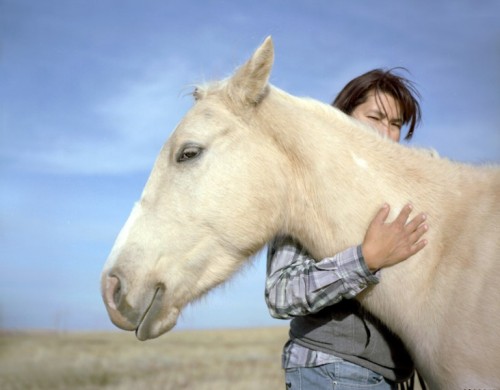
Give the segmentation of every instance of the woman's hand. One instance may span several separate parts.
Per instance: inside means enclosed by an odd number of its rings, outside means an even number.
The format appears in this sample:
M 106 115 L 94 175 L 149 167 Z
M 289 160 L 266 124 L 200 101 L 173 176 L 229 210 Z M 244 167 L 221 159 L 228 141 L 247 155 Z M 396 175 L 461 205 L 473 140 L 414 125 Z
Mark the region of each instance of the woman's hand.
M 385 204 L 373 219 L 369 226 L 362 244 L 362 251 L 365 262 L 371 271 L 375 271 L 381 268 L 393 265 L 407 259 L 421 250 L 427 243 L 427 239 L 420 239 L 428 229 L 426 222 L 426 215 L 422 213 L 413 218 L 410 222 L 406 223 L 413 208 L 411 205 L 406 205 L 395 220 L 389 224 L 385 222 L 389 214 L 390 206 Z

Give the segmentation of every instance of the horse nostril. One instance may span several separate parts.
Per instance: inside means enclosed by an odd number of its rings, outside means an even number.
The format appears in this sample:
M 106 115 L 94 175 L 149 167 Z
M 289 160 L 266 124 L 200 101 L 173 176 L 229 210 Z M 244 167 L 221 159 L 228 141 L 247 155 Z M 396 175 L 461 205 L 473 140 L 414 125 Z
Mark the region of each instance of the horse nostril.
M 105 292 L 104 292 L 106 304 L 112 309 L 117 310 L 118 305 L 119 306 L 122 295 L 122 285 L 119 278 L 115 276 L 107 276 L 105 282 Z

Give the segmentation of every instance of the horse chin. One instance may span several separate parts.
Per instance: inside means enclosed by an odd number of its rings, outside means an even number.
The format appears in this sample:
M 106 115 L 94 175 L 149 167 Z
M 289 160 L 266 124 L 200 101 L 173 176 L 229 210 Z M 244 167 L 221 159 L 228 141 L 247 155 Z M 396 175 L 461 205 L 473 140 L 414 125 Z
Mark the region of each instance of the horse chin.
M 136 330 L 136 336 L 138 340 L 143 341 L 156 338 L 169 331 L 176 325 L 177 319 L 180 313 L 178 309 L 174 308 L 168 315 L 166 319 L 162 321 L 157 319 L 153 319 L 152 321 L 148 322 L 143 321 Z
M 165 309 L 163 305 L 164 289 L 158 288 L 149 306 L 146 310 L 136 330 L 136 338 L 143 341 L 156 338 L 172 329 L 176 324 L 180 311 L 175 307 L 170 307 L 165 318 L 163 320 L 161 315 L 165 313 Z

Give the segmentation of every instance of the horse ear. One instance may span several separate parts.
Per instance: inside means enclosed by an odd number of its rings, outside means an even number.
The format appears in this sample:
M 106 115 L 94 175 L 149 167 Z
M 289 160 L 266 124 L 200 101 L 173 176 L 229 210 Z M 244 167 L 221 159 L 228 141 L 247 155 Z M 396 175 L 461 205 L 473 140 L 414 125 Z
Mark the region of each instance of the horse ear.
M 257 105 L 267 93 L 269 88 L 268 82 L 274 59 L 274 51 L 272 39 L 269 35 L 258 49 L 257 49 L 249 60 L 237 70 L 235 74 L 230 78 L 228 86 L 228 91 L 232 99 L 247 104 Z

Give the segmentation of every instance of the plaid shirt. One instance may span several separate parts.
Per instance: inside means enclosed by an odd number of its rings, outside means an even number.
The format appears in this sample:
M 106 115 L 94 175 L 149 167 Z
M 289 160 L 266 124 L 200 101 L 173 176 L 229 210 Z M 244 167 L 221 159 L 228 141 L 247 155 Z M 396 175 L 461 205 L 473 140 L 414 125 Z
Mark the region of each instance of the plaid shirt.
M 302 316 L 315 313 L 326 307 L 337 303 L 343 299 L 349 299 L 353 298 L 370 285 L 378 283 L 379 279 L 379 273 L 371 273 L 365 263 L 361 250 L 361 246 L 354 246 L 332 257 L 328 257 L 317 262 L 309 256 L 305 250 L 293 238 L 280 236 L 275 238 L 269 245 L 267 260 L 267 275 L 265 291 L 265 297 L 270 313 L 274 318 L 287 319 L 297 316 Z M 290 341 L 286 344 L 283 353 L 283 367 L 310 367 L 338 361 L 342 359 L 320 351 L 314 351 Z

